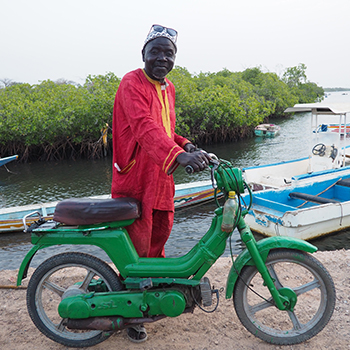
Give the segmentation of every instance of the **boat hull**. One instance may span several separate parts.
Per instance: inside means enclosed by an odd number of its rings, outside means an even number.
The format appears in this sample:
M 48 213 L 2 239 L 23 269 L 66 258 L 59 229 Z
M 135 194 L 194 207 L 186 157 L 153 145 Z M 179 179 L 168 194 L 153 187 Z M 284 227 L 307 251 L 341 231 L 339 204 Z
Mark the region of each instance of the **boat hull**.
M 278 131 L 273 131 L 259 130 L 255 130 L 254 132 L 256 136 L 261 137 L 275 137 L 278 133 Z
M 280 127 L 276 125 L 272 124 L 262 124 L 255 127 L 254 132 L 256 136 L 261 137 L 275 137 L 278 133 L 280 129 Z
M 335 208 L 330 205 L 326 205 L 323 209 L 316 212 L 314 210 L 310 209 L 305 210 L 304 213 L 299 212 L 295 215 L 299 216 L 295 218 L 292 213 L 285 214 L 283 217 L 275 216 L 255 208 L 247 215 L 246 222 L 250 227 L 252 231 L 256 232 L 268 237 L 279 236 L 286 236 L 305 240 L 309 240 L 338 232 L 346 229 L 350 227 L 350 213 L 344 213 L 342 218 L 341 207 Z M 323 212 L 327 213 L 327 220 L 320 221 L 318 217 Z M 308 223 L 302 219 L 304 215 L 306 215 L 314 219 L 312 222 Z
M 296 186 L 288 189 L 280 190 L 268 190 L 253 193 L 253 203 L 251 208 L 245 218 L 246 221 L 252 230 L 266 236 L 287 236 L 307 240 L 313 239 L 325 235 L 341 231 L 350 227 L 350 188 L 341 184 L 340 180 L 347 181 L 350 186 L 350 176 L 346 177 L 340 177 L 337 179 L 329 180 L 302 186 Z M 303 196 L 320 202 L 305 201 Z M 248 200 L 247 195 L 243 195 L 244 201 Z M 329 203 L 320 204 L 322 199 Z M 292 197 L 296 192 L 299 198 Z

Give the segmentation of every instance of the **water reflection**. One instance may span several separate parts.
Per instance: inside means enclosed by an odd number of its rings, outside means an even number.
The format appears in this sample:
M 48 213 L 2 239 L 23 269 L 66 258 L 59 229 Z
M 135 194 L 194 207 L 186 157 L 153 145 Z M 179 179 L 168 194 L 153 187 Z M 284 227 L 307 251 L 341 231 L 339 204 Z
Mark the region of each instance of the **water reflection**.
M 49 202 L 72 197 L 80 197 L 97 195 L 110 193 L 111 179 L 112 179 L 111 162 L 111 158 L 107 158 L 99 160 L 86 160 L 51 162 L 36 162 L 25 164 L 12 162 L 6 166 L 12 173 L 8 173 L 4 167 L 0 167 L 0 177 L 2 181 L 0 188 L 0 193 L 1 199 L 0 208 Z
M 214 201 L 199 206 L 182 209 L 181 211 L 176 212 L 174 220 L 174 225 L 169 239 L 165 247 L 166 255 L 170 257 L 176 256 L 180 256 L 188 252 L 206 233 L 209 229 L 214 215 L 214 211 L 217 207 Z M 238 231 L 235 230 L 232 235 L 231 244 L 231 249 L 228 243 L 224 256 L 229 256 L 232 249 L 232 254 L 239 254 L 243 248 L 243 244 L 240 238 Z

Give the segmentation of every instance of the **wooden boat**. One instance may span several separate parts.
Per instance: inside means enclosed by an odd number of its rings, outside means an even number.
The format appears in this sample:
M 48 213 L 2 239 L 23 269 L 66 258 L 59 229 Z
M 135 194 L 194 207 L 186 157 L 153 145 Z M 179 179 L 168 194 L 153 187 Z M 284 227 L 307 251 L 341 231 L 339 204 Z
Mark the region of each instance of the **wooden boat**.
M 22 231 L 24 228 L 22 220 L 26 215 L 37 211 L 43 218 L 50 218 L 53 214 L 58 201 L 40 204 L 29 205 L 7 208 L 0 209 L 0 233 L 7 232 Z M 175 209 L 178 210 L 190 206 L 214 199 L 214 190 L 211 181 L 199 181 L 191 183 L 175 185 L 175 192 L 174 201 Z M 31 223 L 38 219 L 38 214 L 32 217 L 29 217 L 26 222 Z M 90 198 L 103 199 L 110 198 L 110 195 L 93 196 Z
M 17 160 L 18 159 L 18 155 L 13 155 L 15 156 L 4 157 L 6 158 L 0 158 L 0 166 L 4 165 L 14 160 Z
M 294 159 L 294 160 L 265 165 L 249 167 L 243 169 L 245 179 L 254 191 L 272 188 L 280 188 L 338 177 L 341 172 L 344 176 L 350 172 L 350 148 L 345 143 L 345 139 L 342 134 L 344 130 L 347 130 L 346 115 L 350 110 L 350 105 L 342 105 L 315 103 L 317 104 L 300 104 L 288 109 L 284 112 L 311 111 L 312 115 L 311 122 L 309 153 L 308 157 Z M 338 126 L 338 128 L 324 130 L 316 127 L 320 125 L 319 120 L 321 118 L 331 119 L 339 118 L 339 123 L 332 123 Z
M 254 131 L 256 136 L 272 137 L 276 136 L 279 131 L 280 131 L 280 127 L 274 124 L 261 124 L 257 126 L 256 126 Z
M 0 209 L 0 233 L 12 232 L 19 231 L 23 231 L 24 227 L 22 220 L 25 216 L 29 214 L 34 212 L 38 212 L 42 217 L 47 218 L 53 215 L 56 206 L 58 202 L 49 202 L 47 203 L 30 205 L 20 206 L 8 208 L 4 208 Z M 29 224 L 33 222 L 38 219 L 38 215 L 26 219 Z
M 214 199 L 214 191 L 211 180 L 207 181 L 201 181 L 184 184 L 175 185 L 175 190 L 174 203 L 175 209 L 181 209 L 190 206 L 202 203 Z
M 339 231 L 350 227 L 350 174 L 345 177 L 341 176 L 336 179 L 330 179 L 316 182 L 301 186 L 295 186 L 278 190 L 273 189 L 264 191 L 253 192 L 253 197 L 252 206 L 245 218 L 246 222 L 252 230 L 266 236 L 286 236 L 308 240 Z M 249 199 L 247 194 L 241 196 L 248 205 Z

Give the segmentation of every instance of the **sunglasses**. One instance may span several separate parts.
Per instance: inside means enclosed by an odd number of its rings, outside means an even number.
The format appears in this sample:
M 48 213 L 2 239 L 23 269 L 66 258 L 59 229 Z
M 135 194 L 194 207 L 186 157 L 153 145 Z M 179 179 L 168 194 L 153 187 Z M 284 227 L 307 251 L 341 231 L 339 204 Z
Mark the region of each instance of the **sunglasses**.
M 149 35 L 152 32 L 157 32 L 161 33 L 161 32 L 165 31 L 172 37 L 173 37 L 175 42 L 176 42 L 176 38 L 178 34 L 177 31 L 171 28 L 164 27 L 160 25 L 153 25 L 150 30 Z

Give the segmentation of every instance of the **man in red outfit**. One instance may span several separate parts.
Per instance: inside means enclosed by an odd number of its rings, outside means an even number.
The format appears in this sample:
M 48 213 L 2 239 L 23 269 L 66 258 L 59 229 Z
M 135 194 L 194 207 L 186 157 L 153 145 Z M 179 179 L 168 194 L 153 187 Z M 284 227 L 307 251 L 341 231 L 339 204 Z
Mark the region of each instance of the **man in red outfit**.
M 183 166 L 191 165 L 195 171 L 203 170 L 208 164 L 208 156 L 201 152 L 191 152 L 196 148 L 188 140 L 175 133 L 175 87 L 165 76 L 173 69 L 175 59 L 177 31 L 154 24 L 146 40 L 142 52 L 144 64 L 144 69 L 138 69 L 125 75 L 121 82 L 116 95 L 113 116 L 113 169 L 112 198 L 127 196 L 135 198 L 141 202 L 142 216 L 135 223 L 128 227 L 129 234 L 139 255 L 143 257 L 164 257 L 164 246 L 169 236 L 173 225 L 174 205 L 173 201 L 175 190 L 172 174 L 179 164 Z
M 113 166 L 112 197 L 132 197 L 137 199 L 141 202 L 142 216 L 127 228 L 130 237 L 140 257 L 164 257 L 164 246 L 170 234 L 173 225 L 174 211 L 174 199 L 175 188 L 172 174 L 179 164 L 185 168 L 188 164 L 196 171 L 200 171 L 206 168 L 209 162 L 209 156 L 202 152 L 195 151 L 195 146 L 185 138 L 175 133 L 175 86 L 165 77 L 173 68 L 175 60 L 177 32 L 172 29 L 157 25 L 153 25 L 146 39 L 142 52 L 144 69 L 138 69 L 125 75 L 121 82 L 116 95 L 113 113 Z M 147 336 L 144 327 L 131 327 L 127 329 L 129 340 L 139 342 L 146 340 Z

